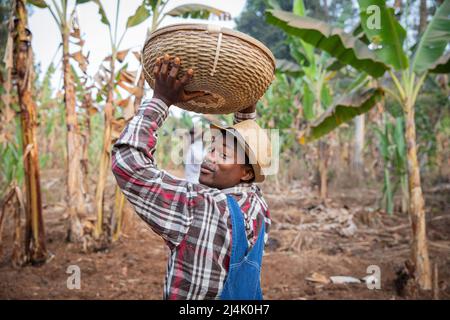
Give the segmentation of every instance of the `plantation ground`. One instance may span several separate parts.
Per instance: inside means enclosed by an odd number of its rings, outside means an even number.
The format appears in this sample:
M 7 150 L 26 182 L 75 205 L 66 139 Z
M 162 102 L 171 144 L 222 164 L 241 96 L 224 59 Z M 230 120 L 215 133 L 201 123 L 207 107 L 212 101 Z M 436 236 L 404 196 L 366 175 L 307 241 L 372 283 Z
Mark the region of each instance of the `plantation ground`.
M 399 214 L 391 217 L 375 209 L 378 191 L 363 188 L 343 189 L 330 195 L 330 201 L 322 204 L 316 197 L 316 192 L 299 183 L 293 183 L 289 190 L 283 189 L 277 192 L 266 186 L 265 195 L 271 209 L 273 224 L 263 266 L 262 283 L 265 299 L 381 299 L 430 298 L 432 293 L 419 293 L 407 284 L 404 296 L 398 295 L 394 281 L 397 277 L 396 272 L 408 257 L 410 233 L 408 216 Z M 85 254 L 77 247 L 64 241 L 65 235 L 64 205 L 56 201 L 64 191 L 62 175 L 53 171 L 44 173 L 43 182 L 48 248 L 55 256 L 48 264 L 38 267 L 27 266 L 21 269 L 13 269 L 9 260 L 12 224 L 9 218 L 5 226 L 4 251 L 0 261 L 0 298 L 7 299 L 161 299 L 163 283 L 168 251 L 161 239 L 148 229 L 128 206 L 126 210 L 125 234 L 120 241 L 107 250 Z M 450 299 L 450 203 L 445 200 L 450 198 L 448 187 L 441 190 L 429 189 L 425 198 L 429 209 L 428 220 L 429 249 L 432 262 L 438 265 L 440 299 Z M 370 265 L 377 265 L 381 268 L 382 290 L 368 290 L 365 284 L 324 284 L 306 279 L 342 275 L 360 278 L 366 276 L 366 268 Z M 81 290 L 70 290 L 66 288 L 67 266 L 76 264 L 81 268 Z M 113 196 L 112 183 L 109 192 Z

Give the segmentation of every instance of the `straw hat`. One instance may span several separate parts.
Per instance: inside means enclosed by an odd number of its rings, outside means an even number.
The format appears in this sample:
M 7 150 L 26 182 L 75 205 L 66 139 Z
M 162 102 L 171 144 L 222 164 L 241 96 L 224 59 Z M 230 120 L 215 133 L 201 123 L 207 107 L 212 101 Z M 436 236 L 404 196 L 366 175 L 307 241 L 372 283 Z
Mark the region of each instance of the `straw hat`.
M 272 149 L 270 140 L 265 131 L 253 120 L 246 120 L 231 126 L 222 126 L 219 124 L 213 123 L 209 124 L 211 129 L 217 129 L 227 131 L 236 138 L 239 144 L 243 149 L 248 157 L 251 165 L 252 165 L 255 176 L 254 182 L 263 182 L 268 172 L 266 171 L 271 167 L 272 161 Z
M 213 25 L 197 24 L 177 24 L 161 28 L 151 33 L 144 45 L 141 57 L 145 77 L 150 87 L 154 89 L 154 77 L 152 72 L 156 59 L 166 54 L 179 57 L 182 63 L 180 68 L 179 77 L 183 76 L 189 67 L 194 70 L 194 77 L 186 87 L 186 91 L 205 91 L 209 94 L 183 103 L 177 103 L 178 107 L 199 113 L 224 114 L 235 112 L 255 103 L 262 97 L 274 78 L 275 64 L 275 59 L 270 50 L 259 41 L 241 32 Z

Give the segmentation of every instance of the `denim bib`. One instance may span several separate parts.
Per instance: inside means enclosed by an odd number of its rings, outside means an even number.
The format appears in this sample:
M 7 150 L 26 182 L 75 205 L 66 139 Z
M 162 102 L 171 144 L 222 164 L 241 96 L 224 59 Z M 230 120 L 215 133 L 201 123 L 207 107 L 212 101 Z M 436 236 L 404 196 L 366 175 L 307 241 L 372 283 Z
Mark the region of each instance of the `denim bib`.
M 260 275 L 263 251 L 264 247 L 265 223 L 263 222 L 256 242 L 250 250 L 248 250 L 248 244 L 246 235 L 243 215 L 239 206 L 236 201 L 231 195 L 227 195 L 227 200 L 232 222 L 232 242 L 231 255 L 229 269 L 222 293 L 219 299 L 226 300 L 263 300 L 260 282 Z

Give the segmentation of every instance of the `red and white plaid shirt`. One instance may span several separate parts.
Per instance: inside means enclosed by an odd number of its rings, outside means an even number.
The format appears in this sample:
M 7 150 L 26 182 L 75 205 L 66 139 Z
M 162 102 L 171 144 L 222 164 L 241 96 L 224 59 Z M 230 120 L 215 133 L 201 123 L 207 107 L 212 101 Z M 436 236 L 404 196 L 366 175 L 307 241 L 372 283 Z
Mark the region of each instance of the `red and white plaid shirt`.
M 222 190 L 188 182 L 157 168 L 154 157 L 154 153 L 157 141 L 157 132 L 168 115 L 168 106 L 160 99 L 151 99 L 143 102 L 138 112 L 125 128 L 112 150 L 112 170 L 122 191 L 134 207 L 136 212 L 152 229 L 164 239 L 170 249 L 170 253 L 164 288 L 164 299 L 219 299 L 227 274 L 231 251 L 231 223 L 226 194 L 232 194 L 240 206 L 244 216 L 249 245 L 254 244 L 262 224 L 266 223 L 265 242 L 270 225 L 270 220 L 268 208 L 260 190 L 255 184 L 240 184 L 232 188 Z M 249 118 L 247 114 L 235 113 L 235 122 Z

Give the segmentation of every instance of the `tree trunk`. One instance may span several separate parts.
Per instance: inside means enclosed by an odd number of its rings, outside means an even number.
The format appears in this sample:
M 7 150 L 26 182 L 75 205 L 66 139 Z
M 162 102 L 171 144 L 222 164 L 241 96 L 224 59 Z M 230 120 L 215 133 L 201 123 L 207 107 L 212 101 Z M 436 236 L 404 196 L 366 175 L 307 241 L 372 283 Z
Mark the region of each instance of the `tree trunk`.
M 431 289 L 431 272 L 427 246 L 425 211 L 424 198 L 422 192 L 420 174 L 420 170 L 417 157 L 416 136 L 415 128 L 414 107 L 409 101 L 406 101 L 405 106 L 406 126 L 405 137 L 407 148 L 407 158 L 409 182 L 409 211 L 412 228 L 412 259 L 415 265 L 415 274 L 416 280 L 421 288 L 427 290 Z
M 328 171 L 328 151 L 329 147 L 327 142 L 323 141 L 319 141 L 319 153 L 318 151 L 319 159 L 319 164 L 320 186 L 320 196 L 322 200 L 326 200 L 328 192 L 327 191 L 327 187 L 328 183 L 327 179 Z
M 81 134 L 82 140 L 82 151 L 81 164 L 83 175 L 83 184 L 84 192 L 89 195 L 89 179 L 88 181 L 89 173 L 89 147 L 91 131 L 91 124 L 90 119 L 89 108 L 91 105 L 91 96 L 89 92 L 84 95 L 84 99 L 83 103 L 85 111 L 84 118 L 84 128 L 82 136 Z
M 323 8 L 326 21 L 328 21 L 329 17 L 328 2 L 327 0 L 324 0 L 324 4 Z
M 104 125 L 103 146 L 100 157 L 100 163 L 98 181 L 97 185 L 95 203 L 96 203 L 97 219 L 96 229 L 95 233 L 97 238 L 101 236 L 103 232 L 103 224 L 104 216 L 103 207 L 105 187 L 110 166 L 110 160 L 111 156 L 110 152 L 111 146 L 111 142 L 112 122 L 114 114 L 113 95 L 114 84 L 115 62 L 116 56 L 114 52 L 111 59 L 110 70 L 110 77 L 108 85 L 108 95 L 104 110 Z
M 18 0 L 14 2 L 15 6 L 15 28 L 14 65 L 17 77 L 17 87 L 21 118 L 24 171 L 26 198 L 25 210 L 26 214 L 25 245 L 25 249 L 26 259 L 32 263 L 41 263 L 45 262 L 48 256 L 45 243 L 45 236 L 42 212 L 42 205 L 40 183 L 40 177 L 38 155 L 38 149 L 36 137 L 37 117 L 36 111 L 37 107 L 32 95 L 33 71 L 33 59 L 31 45 L 31 34 L 27 27 L 27 13 L 25 4 L 23 0 Z
M 402 0 L 395 0 L 394 5 L 395 11 L 398 12 L 396 11 L 401 11 L 402 7 Z
M 423 34 L 427 26 L 427 5 L 426 0 L 420 0 L 419 16 L 420 16 L 418 31 L 419 35 Z
M 361 177 L 364 162 L 363 158 L 363 154 L 365 139 L 365 115 L 360 115 L 355 118 L 355 133 L 354 148 L 353 163 L 353 167 L 356 173 Z
M 136 95 L 135 96 L 134 105 L 134 109 L 135 113 L 137 112 L 139 107 L 141 104 L 144 93 L 144 91 L 145 79 L 143 70 L 141 68 L 141 70 L 138 82 L 137 83 L 137 88 L 140 90 L 138 90 Z
M 116 186 L 115 195 L 115 197 L 114 216 L 112 216 L 111 223 L 111 231 L 112 229 L 111 241 L 114 242 L 118 240 L 121 234 L 122 229 L 123 225 L 124 217 L 123 209 L 124 205 L 125 197 L 120 188 L 117 184 Z
M 67 143 L 67 198 L 67 203 L 69 214 L 69 221 L 67 238 L 73 242 L 79 242 L 83 236 L 83 229 L 80 220 L 80 214 L 85 214 L 84 202 L 82 189 L 81 164 L 81 153 L 82 153 L 80 141 L 79 129 L 76 110 L 75 90 L 71 72 L 69 48 L 69 37 L 70 31 L 69 26 L 64 25 L 62 34 L 63 50 L 63 64 L 64 86 L 64 97 L 66 113 Z

